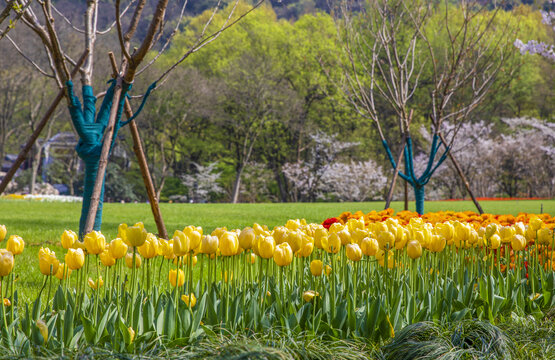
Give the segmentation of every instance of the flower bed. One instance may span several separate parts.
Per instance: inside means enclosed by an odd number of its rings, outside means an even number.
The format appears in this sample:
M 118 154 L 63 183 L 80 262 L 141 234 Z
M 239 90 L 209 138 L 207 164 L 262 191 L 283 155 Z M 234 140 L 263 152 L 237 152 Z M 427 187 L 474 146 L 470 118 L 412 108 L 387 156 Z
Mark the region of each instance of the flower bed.
M 141 223 L 119 226 L 117 237 L 109 242 L 101 232 L 88 233 L 81 242 L 70 229 L 61 234 L 61 244 L 66 252 L 60 259 L 48 248 L 41 248 L 37 265 L 44 277 L 43 289 L 33 304 L 20 303 L 16 295 L 17 258 L 24 250 L 25 242 L 15 234 L 9 236 L 5 249 L 0 250 L 0 273 L 3 322 L 2 340 L 12 354 L 35 355 L 48 351 L 98 346 L 118 352 L 131 352 L 189 342 L 218 333 L 263 333 L 279 327 L 289 336 L 306 335 L 347 339 L 364 338 L 379 342 L 393 337 L 406 326 L 423 321 L 455 322 L 464 319 L 477 319 L 495 322 L 513 313 L 526 314 L 541 318 L 545 311 L 555 306 L 555 237 L 546 216 L 520 215 L 514 219 L 527 220 L 504 226 L 499 224 L 513 219 L 486 216 L 479 227 L 475 221 L 459 221 L 475 215 L 444 212 L 417 217 L 388 210 L 359 216 L 345 213 L 326 227 L 297 219 L 272 229 L 258 224 L 242 229 L 219 228 L 206 235 L 201 227 L 189 226 L 174 232 L 172 239 L 161 239 L 148 232 Z M 8 230 L 0 226 L 0 241 L 6 237 Z

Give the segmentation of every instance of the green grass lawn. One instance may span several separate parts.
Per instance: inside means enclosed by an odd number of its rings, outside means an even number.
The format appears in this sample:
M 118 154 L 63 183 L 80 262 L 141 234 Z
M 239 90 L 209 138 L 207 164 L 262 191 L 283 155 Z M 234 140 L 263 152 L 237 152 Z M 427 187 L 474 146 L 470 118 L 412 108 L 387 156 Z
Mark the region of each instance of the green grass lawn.
M 19 234 L 26 242 L 26 250 L 16 258 L 16 273 L 20 276 L 18 288 L 23 301 L 32 300 L 36 297 L 44 279 L 38 268 L 38 251 L 41 246 L 49 246 L 57 255 L 61 262 L 66 251 L 60 246 L 60 237 L 65 229 L 73 229 L 77 232 L 81 203 L 53 203 L 19 200 L 0 200 L 0 223 L 7 226 L 9 234 Z M 225 226 L 230 229 L 250 226 L 255 222 L 270 226 L 282 225 L 290 218 L 304 218 L 309 222 L 321 222 L 326 218 L 336 216 L 345 211 L 360 211 L 383 210 L 384 202 L 364 202 L 362 203 L 280 203 L 258 204 L 161 204 L 161 209 L 169 234 L 190 224 L 201 226 L 207 234 L 217 227 Z M 117 235 L 117 226 L 121 223 L 133 224 L 142 220 L 149 231 L 156 232 L 156 228 L 149 205 L 144 203 L 130 204 L 109 203 L 104 205 L 103 222 L 102 230 L 108 241 Z M 516 215 L 520 212 L 539 213 L 542 206 L 544 212 L 555 215 L 555 200 L 522 200 L 520 201 L 485 201 L 481 203 L 485 211 L 498 214 L 507 213 Z M 456 211 L 475 210 L 473 203 L 469 201 L 432 201 L 426 203 L 426 211 L 452 210 Z M 394 202 L 392 206 L 396 211 L 403 210 L 403 202 Z M 410 203 L 409 209 L 414 211 L 414 203 Z

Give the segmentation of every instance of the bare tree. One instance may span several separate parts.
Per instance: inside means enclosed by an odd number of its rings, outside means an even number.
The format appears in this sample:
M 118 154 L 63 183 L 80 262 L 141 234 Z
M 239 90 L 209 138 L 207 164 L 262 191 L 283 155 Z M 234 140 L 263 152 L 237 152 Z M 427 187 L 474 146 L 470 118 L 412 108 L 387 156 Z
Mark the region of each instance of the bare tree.
M 84 26 L 80 28 L 54 7 L 51 0 L 40 1 L 36 7 L 30 6 L 23 8 L 21 0 L 15 2 L 23 9 L 22 20 L 42 41 L 49 61 L 49 71 L 40 71 L 54 78 L 59 88 L 65 90 L 73 125 L 81 138 L 76 150 L 85 163 L 85 184 L 83 205 L 80 224 L 80 235 L 95 229 L 99 231 L 101 223 L 102 204 L 105 174 L 108 156 L 121 126 L 129 123 L 153 210 L 161 236 L 167 236 L 157 205 L 157 201 L 144 156 L 138 133 L 127 98 L 136 76 L 149 67 L 157 60 L 157 55 L 141 69 L 140 67 L 145 57 L 162 35 L 168 0 L 157 0 L 150 20 L 141 21 L 146 0 L 131 0 L 122 12 L 121 7 L 121 0 L 115 0 L 115 18 L 109 29 L 102 31 L 97 30 L 98 14 L 98 0 L 88 0 L 84 18 Z M 106 33 L 114 26 L 117 30 L 121 59 L 119 67 L 114 57 L 110 58 L 115 79 L 104 95 L 103 103 L 97 113 L 95 106 L 96 99 L 91 88 L 95 60 L 94 51 L 97 36 Z M 147 94 L 167 80 L 169 73 L 185 60 L 188 56 L 216 39 L 220 34 L 262 3 L 262 0 L 239 16 L 234 16 L 238 0 L 226 7 L 223 24 L 210 33 L 209 26 L 217 13 L 222 11 L 222 1 L 219 1 L 211 11 L 204 27 L 196 39 L 192 39 L 192 44 L 174 64 L 165 70 L 151 86 Z M 55 25 L 55 16 L 64 20 L 75 31 L 84 35 L 84 55 L 88 54 L 85 65 L 81 67 L 72 57 L 64 46 Z M 68 67 L 68 63 L 78 67 L 81 77 L 84 107 L 73 93 L 73 85 Z M 188 0 L 184 0 L 177 26 L 159 52 L 167 49 L 169 42 L 178 29 Z M 122 16 L 130 7 L 134 9 L 124 32 L 122 26 Z M 142 40 L 135 37 L 138 26 L 148 28 Z M 130 119 L 126 123 L 120 120 L 124 111 Z M 137 47 L 131 50 L 131 42 L 138 43 Z
M 414 188 L 417 212 L 424 213 L 424 188 L 436 170 L 447 157 L 460 126 L 484 98 L 510 53 L 508 36 L 510 24 L 499 24 L 495 22 L 499 9 L 488 11 L 486 7 L 472 1 L 461 1 L 458 7 L 451 6 L 447 0 L 442 4 L 418 0 L 370 0 L 366 5 L 357 3 L 358 12 L 352 11 L 352 6 L 343 1 L 341 9 L 342 18 L 338 22 L 338 30 L 343 42 L 344 91 L 355 110 L 375 124 L 391 164 L 395 170 L 388 197 L 390 197 L 397 173 Z M 411 112 L 417 108 L 414 97 L 415 91 L 422 86 L 423 69 L 430 69 L 430 109 L 419 115 L 429 119 L 433 138 L 426 168 L 418 177 L 414 170 L 413 145 L 410 126 Z M 387 138 L 395 123 L 402 140 L 396 159 L 392 154 Z M 377 104 L 378 97 L 395 113 L 396 119 L 384 118 Z M 444 120 L 456 125 L 452 132 L 443 134 L 441 130 Z M 441 13 L 445 14 L 434 21 L 434 29 L 430 25 L 433 17 Z M 443 38 L 447 43 L 439 46 L 434 40 Z M 398 171 L 402 157 L 404 160 L 404 172 Z M 496 35 L 491 35 L 495 27 Z M 438 155 L 442 145 L 444 150 Z
M 0 40 L 6 36 L 11 29 L 13 29 L 17 21 L 19 21 L 22 16 L 25 9 L 31 4 L 32 0 L 28 0 L 20 3 L 16 0 L 5 0 L 5 6 L 1 12 L 0 10 Z M 4 25 L 7 20 L 8 24 Z

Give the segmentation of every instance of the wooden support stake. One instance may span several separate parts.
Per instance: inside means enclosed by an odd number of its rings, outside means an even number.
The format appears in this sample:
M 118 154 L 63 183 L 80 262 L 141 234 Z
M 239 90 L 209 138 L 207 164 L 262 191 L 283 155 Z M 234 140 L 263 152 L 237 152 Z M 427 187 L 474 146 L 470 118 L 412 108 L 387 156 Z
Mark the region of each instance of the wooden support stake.
M 484 213 L 482 208 L 478 201 L 474 195 L 470 187 L 469 183 L 460 166 L 458 162 L 453 156 L 451 151 L 449 151 L 448 154 L 449 158 L 455 167 L 455 168 L 457 172 L 461 178 L 464 184 L 466 189 L 475 205 L 480 215 Z M 440 139 L 442 140 L 443 144 L 447 144 L 444 137 L 442 133 L 439 132 Z
M 397 158 L 396 167 L 394 168 L 394 172 L 392 180 L 386 198 L 386 203 L 384 209 L 389 208 L 391 202 L 394 189 L 397 179 L 398 175 L 398 171 L 402 157 L 408 132 L 409 131 L 408 127 L 412 121 L 413 113 L 412 108 L 409 114 L 409 118 L 407 124 L 407 128 L 402 135 L 401 147 Z
M 404 135 L 402 139 L 401 148 L 398 155 L 396 162 L 396 166 L 394 169 L 393 177 L 386 197 L 386 203 L 384 209 L 386 209 L 390 207 L 391 202 L 394 189 L 398 175 L 400 163 L 402 158 L 404 147 L 404 143 L 406 140 L 406 135 Z
M 133 140 L 133 149 L 137 158 L 147 193 L 152 211 L 157 227 L 159 237 L 166 239 L 168 239 L 167 231 L 163 220 L 158 201 L 144 152 L 138 128 L 134 120 L 129 123 L 129 125 Z M 129 101 L 126 98 L 124 110 L 127 119 L 131 118 L 133 114 Z M 114 77 L 116 77 L 118 73 L 117 64 L 115 58 L 111 52 L 110 59 Z
M 92 231 L 99 203 L 107 165 L 112 140 L 114 133 L 116 120 L 121 96 L 122 96 L 122 78 L 118 76 L 115 85 L 112 105 L 110 111 L 110 115 L 108 125 L 104 133 L 103 141 L 99 163 L 94 186 L 90 201 L 90 205 L 85 224 L 84 230 L 84 234 L 88 234 Z
M 63 97 L 66 95 L 66 87 L 60 89 L 57 95 L 38 124 L 37 127 L 23 148 L 7 173 L 3 178 L 0 184 L 0 195 L 4 192 L 7 186 L 27 156 L 32 147 L 40 135 L 40 134 L 52 116 Z M 80 68 L 84 63 L 90 50 L 86 49 L 71 72 L 70 77 L 73 78 L 78 72 Z

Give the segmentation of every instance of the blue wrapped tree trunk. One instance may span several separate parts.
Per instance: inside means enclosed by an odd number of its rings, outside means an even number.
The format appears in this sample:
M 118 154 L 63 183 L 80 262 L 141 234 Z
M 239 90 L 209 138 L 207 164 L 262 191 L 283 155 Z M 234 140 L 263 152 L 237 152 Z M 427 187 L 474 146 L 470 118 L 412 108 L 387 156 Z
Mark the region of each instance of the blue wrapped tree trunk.
M 72 82 L 68 81 L 66 84 L 68 91 L 68 95 L 70 99 L 69 110 L 73 124 L 79 136 L 79 140 L 76 149 L 79 156 L 83 161 L 85 165 L 85 170 L 83 200 L 82 208 L 79 227 L 79 237 L 83 236 L 86 219 L 89 211 L 91 198 L 98 171 L 104 133 L 109 122 L 110 110 L 112 106 L 114 94 L 115 81 L 111 81 L 111 84 L 106 93 L 98 113 L 96 113 L 95 105 L 97 100 L 93 93 L 92 87 L 88 85 L 82 86 L 83 102 L 82 106 L 78 98 L 74 95 Z M 127 93 L 131 87 L 129 84 L 124 83 L 117 114 L 113 138 L 111 146 L 113 146 L 119 128 L 123 125 L 120 121 L 123 109 L 123 104 L 125 100 Z M 104 179 L 103 182 L 99 203 L 95 218 L 93 229 L 100 230 L 102 219 L 102 209 L 104 193 Z
M 428 162 L 425 170 L 420 177 L 416 177 L 414 170 L 414 161 L 412 141 L 411 137 L 407 136 L 404 146 L 404 158 L 405 170 L 404 172 L 398 171 L 399 176 L 410 184 L 414 191 L 415 197 L 416 210 L 421 216 L 424 212 L 425 190 L 425 186 L 429 181 L 436 170 L 445 160 L 450 149 L 447 145 L 442 142 L 437 134 L 434 134 L 430 153 L 428 158 Z M 397 170 L 397 166 L 386 140 L 383 140 L 382 143 L 385 149 L 390 162 L 393 168 Z M 445 146 L 445 150 L 437 162 L 434 162 L 439 149 L 442 144 Z

